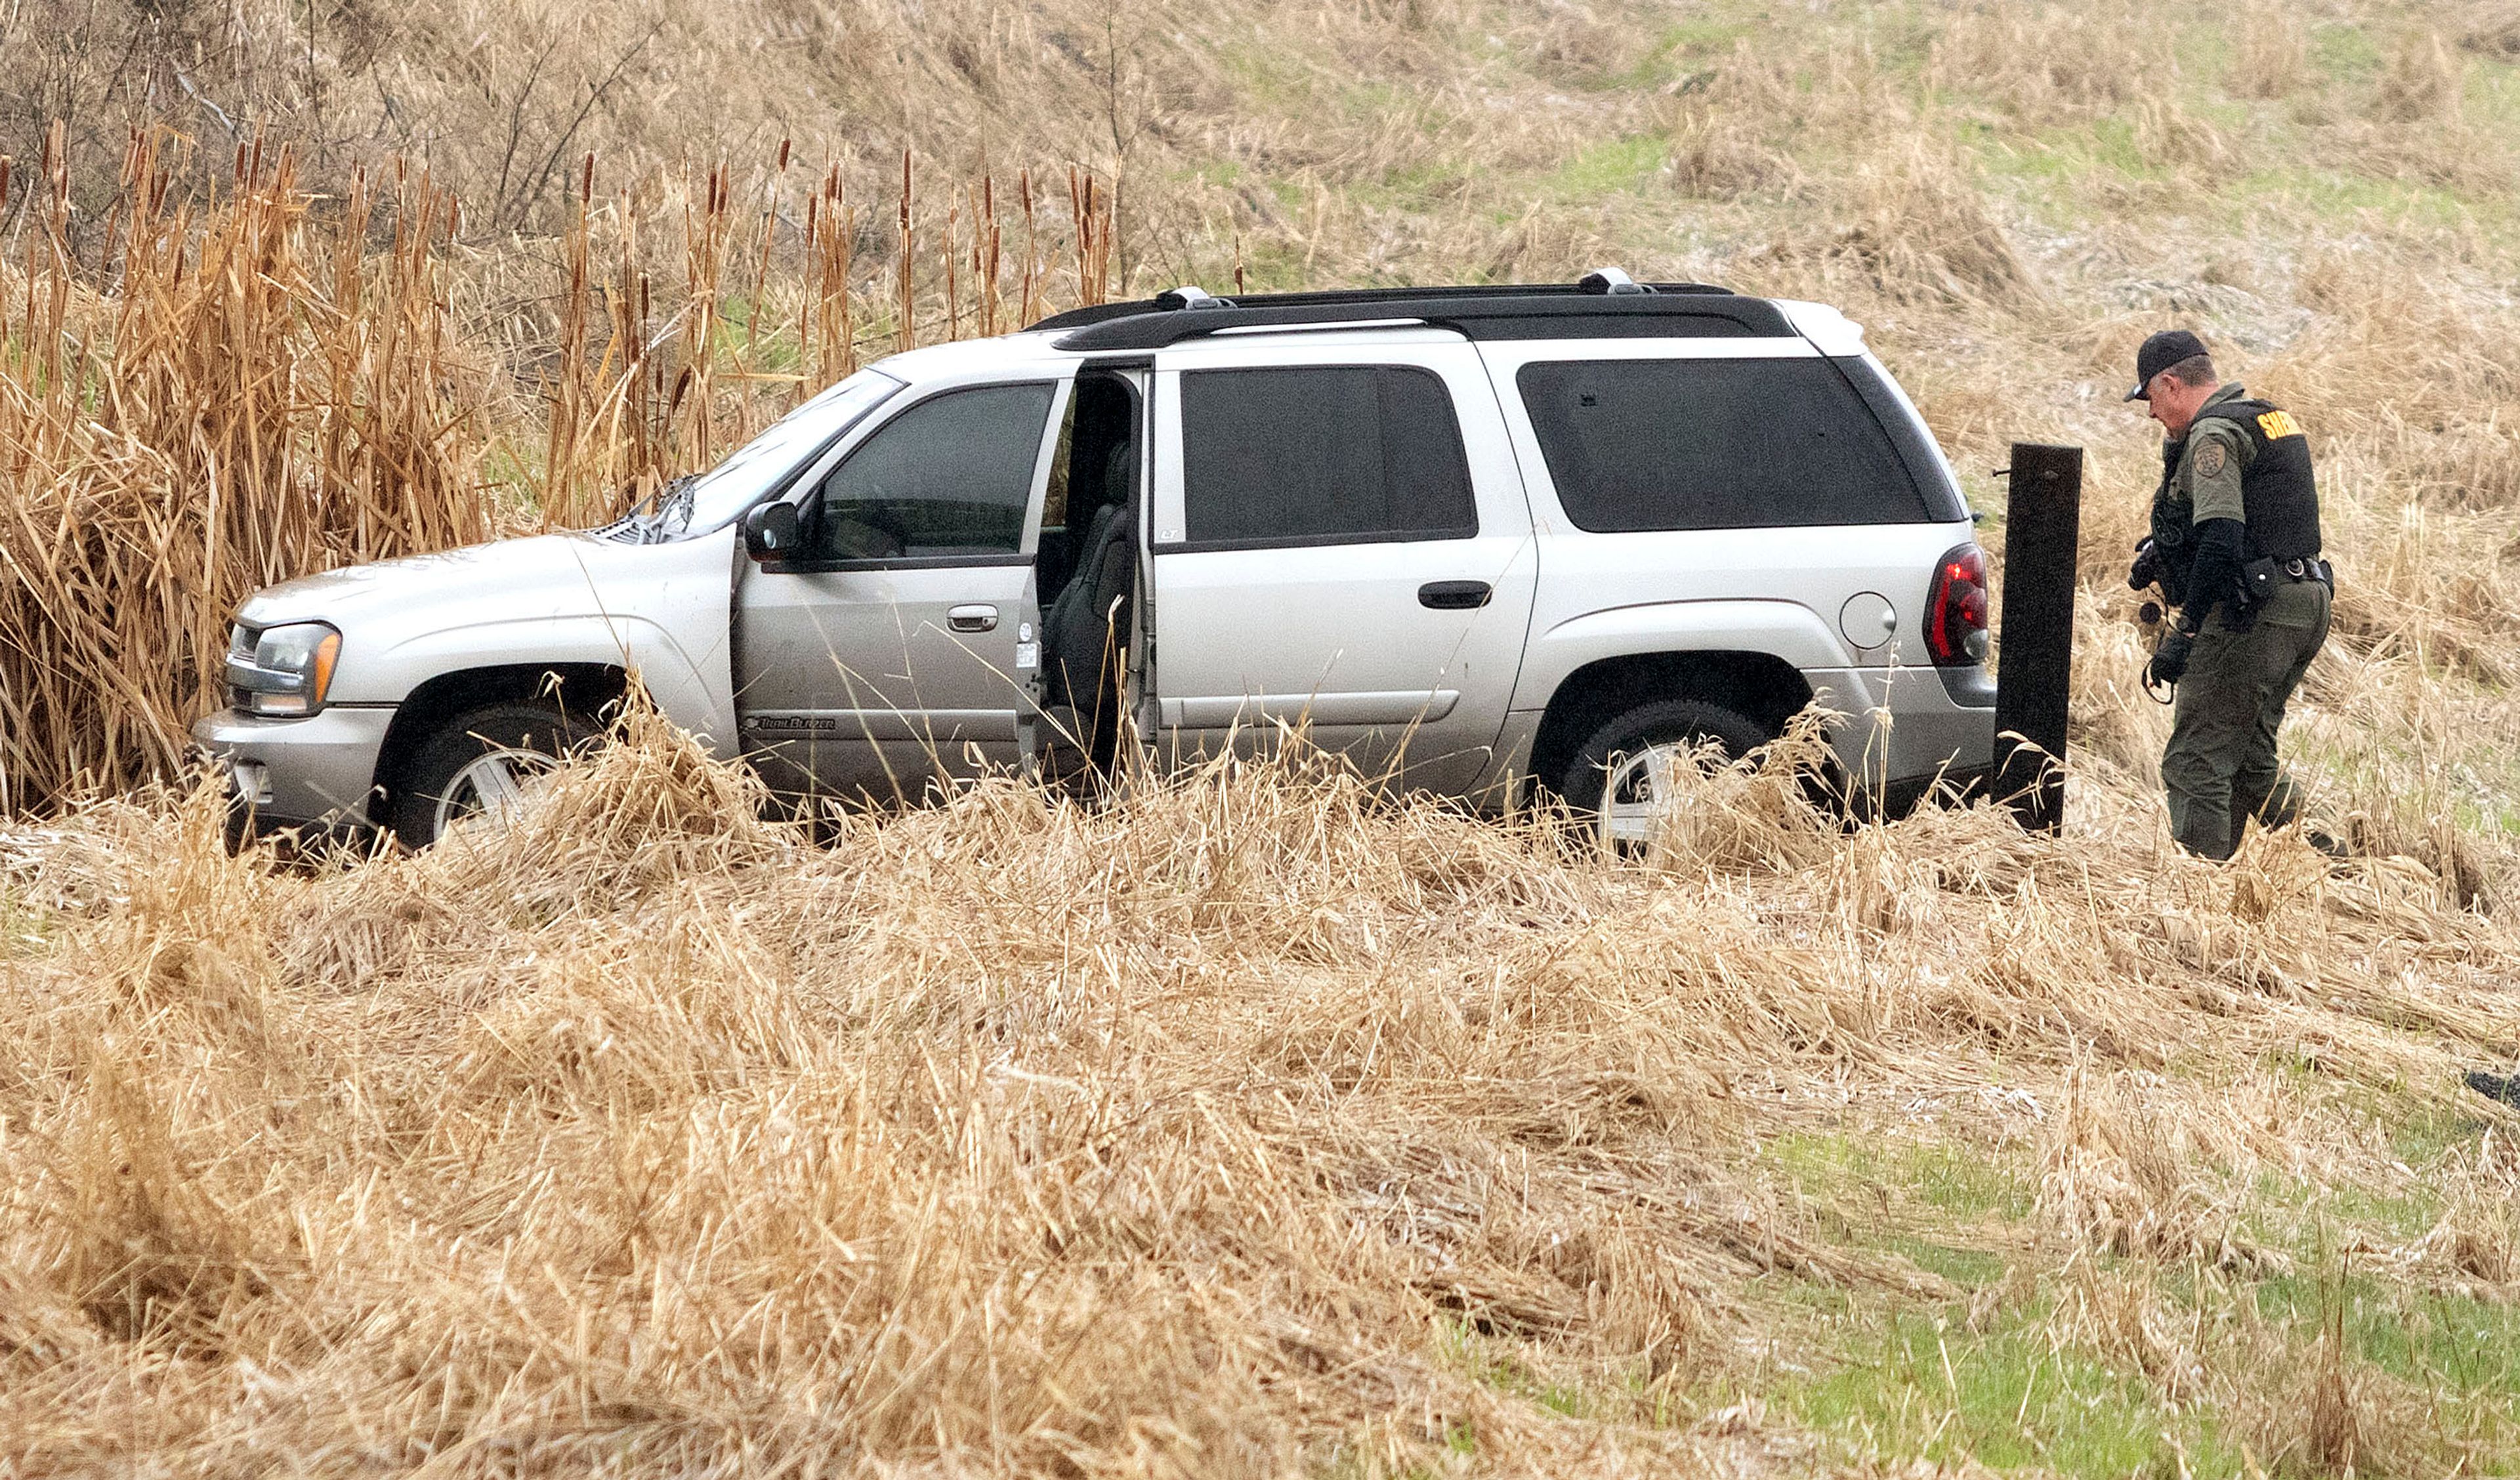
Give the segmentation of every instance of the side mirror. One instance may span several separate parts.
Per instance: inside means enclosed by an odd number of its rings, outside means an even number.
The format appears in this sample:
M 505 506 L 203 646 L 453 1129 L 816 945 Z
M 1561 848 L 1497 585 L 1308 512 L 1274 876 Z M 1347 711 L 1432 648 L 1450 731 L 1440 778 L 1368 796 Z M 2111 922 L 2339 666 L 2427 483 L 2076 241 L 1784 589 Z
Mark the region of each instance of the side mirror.
M 785 559 L 794 554 L 802 541 L 797 508 L 784 501 L 774 500 L 756 506 L 745 514 L 741 524 L 747 553 L 752 560 L 761 561 Z

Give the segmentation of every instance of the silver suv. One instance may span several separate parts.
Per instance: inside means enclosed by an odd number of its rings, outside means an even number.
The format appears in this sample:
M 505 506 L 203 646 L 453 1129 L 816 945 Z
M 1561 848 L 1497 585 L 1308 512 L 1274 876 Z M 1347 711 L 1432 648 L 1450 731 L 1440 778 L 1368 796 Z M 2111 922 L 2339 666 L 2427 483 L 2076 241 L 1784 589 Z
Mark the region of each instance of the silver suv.
M 1217 299 L 1194 289 L 1056 316 L 1016 335 L 904 352 L 827 389 L 717 467 L 614 526 L 337 570 L 265 589 L 241 609 L 227 666 L 233 705 L 196 726 L 264 826 L 389 829 L 413 846 L 524 794 L 555 753 L 590 740 L 634 672 L 666 715 L 788 793 L 896 797 L 993 766 L 1107 766 L 1124 736 L 1159 762 L 1274 742 L 1285 724 L 1399 785 L 1499 805 L 1544 787 L 1597 816 L 1613 843 L 1647 830 L 1675 748 L 1710 740 L 1745 751 L 1814 700 L 1845 716 L 1834 737 L 1845 779 L 1888 810 L 1985 772 L 1994 740 L 1985 567 L 1951 471 L 1911 404 L 1838 311 L 1692 285 L 1641 285 L 1608 268 L 1573 286 L 1373 291 Z

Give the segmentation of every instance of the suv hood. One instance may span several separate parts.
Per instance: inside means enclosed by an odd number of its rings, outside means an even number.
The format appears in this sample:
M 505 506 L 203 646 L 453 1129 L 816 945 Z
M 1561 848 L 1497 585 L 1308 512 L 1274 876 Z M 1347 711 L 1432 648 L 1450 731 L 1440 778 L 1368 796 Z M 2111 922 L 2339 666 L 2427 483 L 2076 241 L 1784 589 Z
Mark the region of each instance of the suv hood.
M 729 646 L 735 533 L 727 529 L 668 544 L 627 545 L 580 534 L 535 536 L 337 569 L 283 582 L 255 594 L 240 607 L 239 620 L 257 627 L 320 619 L 342 631 L 342 651 L 328 703 L 395 705 L 431 679 L 477 668 L 590 663 L 638 671 L 666 714 L 687 729 L 726 743 L 734 740 Z
M 436 612 L 472 620 L 480 615 L 475 604 L 486 601 L 511 613 L 528 610 L 549 614 L 594 608 L 601 588 L 652 565 L 666 547 L 625 545 L 579 532 L 507 539 L 442 552 L 340 567 L 285 581 L 257 592 L 239 608 L 239 619 L 256 627 L 308 619 L 330 621 L 349 635 L 351 626 L 376 616 L 389 618 L 395 628 L 404 628 Z

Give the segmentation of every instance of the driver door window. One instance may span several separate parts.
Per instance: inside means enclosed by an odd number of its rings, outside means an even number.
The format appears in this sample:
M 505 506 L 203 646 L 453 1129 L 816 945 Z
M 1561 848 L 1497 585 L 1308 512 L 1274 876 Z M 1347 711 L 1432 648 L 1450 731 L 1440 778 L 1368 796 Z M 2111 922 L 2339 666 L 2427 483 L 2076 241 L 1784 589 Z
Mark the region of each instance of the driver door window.
M 900 412 L 824 479 L 814 506 L 812 558 L 830 561 L 935 561 L 1018 555 L 1055 386 L 1038 383 L 981 387 L 939 395 Z

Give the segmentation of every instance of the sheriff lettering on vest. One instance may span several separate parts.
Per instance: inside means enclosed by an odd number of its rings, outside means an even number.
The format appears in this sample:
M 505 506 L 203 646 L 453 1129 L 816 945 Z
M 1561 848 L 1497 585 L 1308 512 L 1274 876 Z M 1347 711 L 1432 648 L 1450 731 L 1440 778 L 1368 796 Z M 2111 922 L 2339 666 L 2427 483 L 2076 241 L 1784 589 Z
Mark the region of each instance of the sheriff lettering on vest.
M 2286 706 L 2329 630 L 2333 576 L 2321 554 L 2318 499 L 2307 437 L 2289 414 L 2233 383 L 2221 383 L 2205 345 L 2192 332 L 2169 331 L 2153 335 L 2140 347 L 2132 400 L 2142 400 L 2164 428 L 2163 474 L 2129 583 L 2138 589 L 2158 583 L 2177 615 L 2146 669 L 2149 684 L 2176 688 L 2174 730 L 2161 762 L 2173 834 L 2184 848 L 2215 861 L 2230 858 L 2249 820 L 2274 828 L 2296 821 L 2299 800 L 2277 758 L 2277 735 Z

